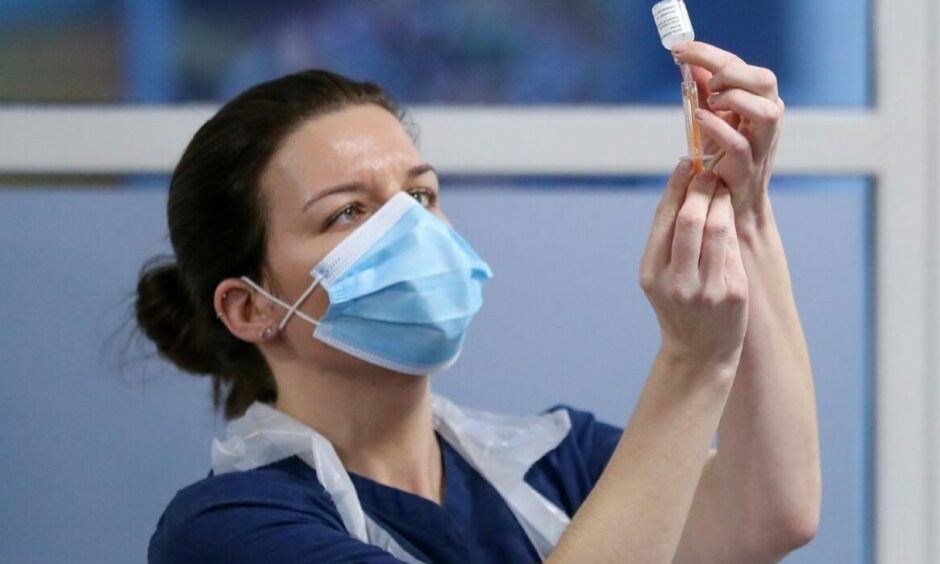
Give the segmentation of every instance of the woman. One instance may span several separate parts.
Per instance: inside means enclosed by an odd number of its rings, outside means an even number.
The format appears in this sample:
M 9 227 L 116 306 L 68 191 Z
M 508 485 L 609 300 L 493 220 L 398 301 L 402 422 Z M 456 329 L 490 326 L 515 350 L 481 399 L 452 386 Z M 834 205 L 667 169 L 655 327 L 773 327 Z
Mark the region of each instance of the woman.
M 178 493 L 161 518 L 149 550 L 150 562 L 412 562 L 526 561 L 581 562 L 772 562 L 812 539 L 818 520 L 820 483 L 812 375 L 767 190 L 783 108 L 773 74 L 705 43 L 676 46 L 676 59 L 693 64 L 708 106 L 696 116 L 711 143 L 726 154 L 713 173 L 694 174 L 686 162 L 675 168 L 656 213 L 641 268 L 641 284 L 658 316 L 663 342 L 626 431 L 597 422 L 588 414 L 564 407 L 536 417 L 505 417 L 465 410 L 431 394 L 429 376 L 456 361 L 467 325 L 481 303 L 481 288 L 491 271 L 449 226 L 439 205 L 437 175 L 416 150 L 395 109 L 377 88 L 321 71 L 301 73 L 256 86 L 225 105 L 194 137 L 172 176 L 167 217 L 176 261 L 154 260 L 140 274 L 137 321 L 164 356 L 186 371 L 212 375 L 217 399 L 231 420 L 226 438 L 213 444 L 213 474 Z M 716 431 L 720 448 L 709 450 Z

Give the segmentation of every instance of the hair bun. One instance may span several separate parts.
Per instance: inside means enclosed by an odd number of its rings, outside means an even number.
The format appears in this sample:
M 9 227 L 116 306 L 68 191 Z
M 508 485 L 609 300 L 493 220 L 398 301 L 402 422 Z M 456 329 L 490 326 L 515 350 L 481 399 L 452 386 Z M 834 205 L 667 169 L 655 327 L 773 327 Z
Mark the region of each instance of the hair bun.
M 204 321 L 200 323 L 199 314 L 189 298 L 175 261 L 168 257 L 158 256 L 147 262 L 141 270 L 137 286 L 136 317 L 139 325 L 147 336 L 154 342 L 160 355 L 169 360 L 181 369 L 191 373 L 208 374 L 215 372 L 216 357 L 214 348 L 210 344 L 206 329 L 209 324 Z

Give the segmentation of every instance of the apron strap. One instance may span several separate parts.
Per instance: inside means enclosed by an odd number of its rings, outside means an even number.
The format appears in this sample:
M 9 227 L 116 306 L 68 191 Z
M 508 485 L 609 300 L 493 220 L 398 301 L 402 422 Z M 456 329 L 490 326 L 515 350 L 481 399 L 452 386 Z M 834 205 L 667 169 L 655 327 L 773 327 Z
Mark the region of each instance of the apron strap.
M 547 558 L 570 523 L 569 516 L 524 480 L 524 475 L 533 464 L 560 444 L 571 430 L 571 422 L 567 412 L 560 410 L 534 417 L 514 417 L 462 409 L 443 397 L 434 396 L 434 413 L 435 427 L 444 439 L 479 473 L 495 488 L 507 504 L 542 560 Z

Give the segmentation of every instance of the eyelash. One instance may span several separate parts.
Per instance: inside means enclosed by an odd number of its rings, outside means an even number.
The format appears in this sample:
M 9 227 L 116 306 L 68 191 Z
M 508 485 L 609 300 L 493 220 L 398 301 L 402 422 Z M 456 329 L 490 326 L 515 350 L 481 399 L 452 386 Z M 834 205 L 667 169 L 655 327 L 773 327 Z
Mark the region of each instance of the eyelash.
M 341 218 L 346 214 L 354 210 L 361 214 L 364 210 L 362 205 L 357 203 L 352 203 L 345 206 L 326 221 L 324 228 L 327 229 L 331 227 Z M 409 190 L 408 193 L 417 200 L 416 194 L 426 196 L 428 201 L 425 207 L 429 208 L 435 206 L 437 202 L 437 194 L 434 190 L 420 188 Z M 350 221 L 356 221 L 354 219 Z
M 415 195 L 420 194 L 426 196 L 428 200 L 426 206 L 429 208 L 435 206 L 437 203 L 437 194 L 434 190 L 423 188 L 416 188 L 407 192 L 414 197 Z
M 363 212 L 362 206 L 357 203 L 353 203 L 343 207 L 339 212 L 338 212 L 329 218 L 328 219 L 325 224 L 325 229 L 331 227 L 341 218 L 346 214 L 351 211 L 355 210 L 359 213 Z

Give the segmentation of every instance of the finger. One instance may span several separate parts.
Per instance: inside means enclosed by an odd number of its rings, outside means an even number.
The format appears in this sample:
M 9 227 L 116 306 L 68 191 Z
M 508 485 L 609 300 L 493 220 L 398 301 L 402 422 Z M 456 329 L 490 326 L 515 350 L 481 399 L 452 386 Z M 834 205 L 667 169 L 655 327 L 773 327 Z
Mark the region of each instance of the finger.
M 695 119 L 699 122 L 703 134 L 714 141 L 727 155 L 741 162 L 750 163 L 754 157 L 750 141 L 741 133 L 719 117 L 705 110 L 696 110 Z
M 649 278 L 661 270 L 669 263 L 671 245 L 676 218 L 685 196 L 693 175 L 693 167 L 690 161 L 682 161 L 677 166 L 673 174 L 667 182 L 663 195 L 656 209 L 653 223 L 645 250 L 641 268 L 641 276 Z
M 777 79 L 775 74 L 767 68 L 751 66 L 741 63 L 733 63 L 723 67 L 720 71 L 713 73 L 713 77 L 709 80 L 707 86 L 710 93 L 721 92 L 733 88 L 738 88 L 775 101 L 779 96 Z
M 731 128 L 738 131 L 742 119 L 740 115 L 732 111 L 722 111 L 712 111 L 718 118 L 728 123 Z M 703 149 L 706 155 L 715 155 L 721 152 L 721 148 L 714 140 L 707 136 L 703 136 Z
M 753 157 L 760 159 L 771 151 L 778 136 L 784 109 L 784 103 L 778 98 L 776 102 L 739 89 L 732 89 L 724 92 L 712 95 L 709 100 L 710 107 L 723 113 L 730 112 L 739 116 L 738 120 L 733 123 L 726 119 L 723 120 L 751 142 Z M 746 120 L 747 128 L 738 127 L 741 119 Z
M 677 216 L 672 247 L 672 256 L 669 264 L 674 267 L 679 276 L 698 278 L 700 257 L 702 248 L 703 233 L 707 217 L 709 207 L 718 183 L 718 178 L 714 173 L 705 172 L 696 176 L 690 184 L 686 198 Z
M 698 88 L 701 107 L 707 109 L 729 124 L 733 129 L 737 130 L 741 122 L 741 116 L 733 111 L 727 111 L 719 110 L 711 106 L 709 101 L 712 97 L 707 85 L 713 75 L 708 71 L 700 67 L 692 67 L 693 76 Z M 703 148 L 707 154 L 714 154 L 718 153 L 720 147 L 710 138 L 705 137 Z
M 760 124 L 775 124 L 782 118 L 783 110 L 783 103 L 771 100 L 737 88 L 710 95 L 707 99 L 709 108 L 713 111 L 732 111 L 753 122 Z
M 730 236 L 733 219 L 731 215 L 731 195 L 726 187 L 718 187 L 709 209 L 705 227 L 701 261 L 701 278 L 706 288 L 706 292 L 710 291 L 723 293 L 725 286 L 725 271 L 726 255 L 729 247 L 728 240 Z
M 698 87 L 701 108 L 702 107 L 711 111 L 732 125 L 736 129 L 741 117 L 732 111 L 721 111 L 711 107 L 708 100 L 714 94 L 708 90 L 708 82 L 713 75 L 706 70 L 699 67 L 692 67 L 693 75 Z
M 678 44 L 672 48 L 672 53 L 677 61 L 701 67 L 714 74 L 718 73 L 722 68 L 732 64 L 745 64 L 743 60 L 738 56 L 709 44 L 696 41 Z
M 729 222 L 730 227 L 729 236 L 726 242 L 727 248 L 725 256 L 725 283 L 726 291 L 741 295 L 747 295 L 747 278 L 737 235 L 733 208 L 729 206 L 729 211 L 730 215 Z
M 693 78 L 697 84 L 700 100 L 705 101 L 711 93 L 708 88 L 708 82 L 712 79 L 713 74 L 704 68 L 693 66 L 692 71 Z

